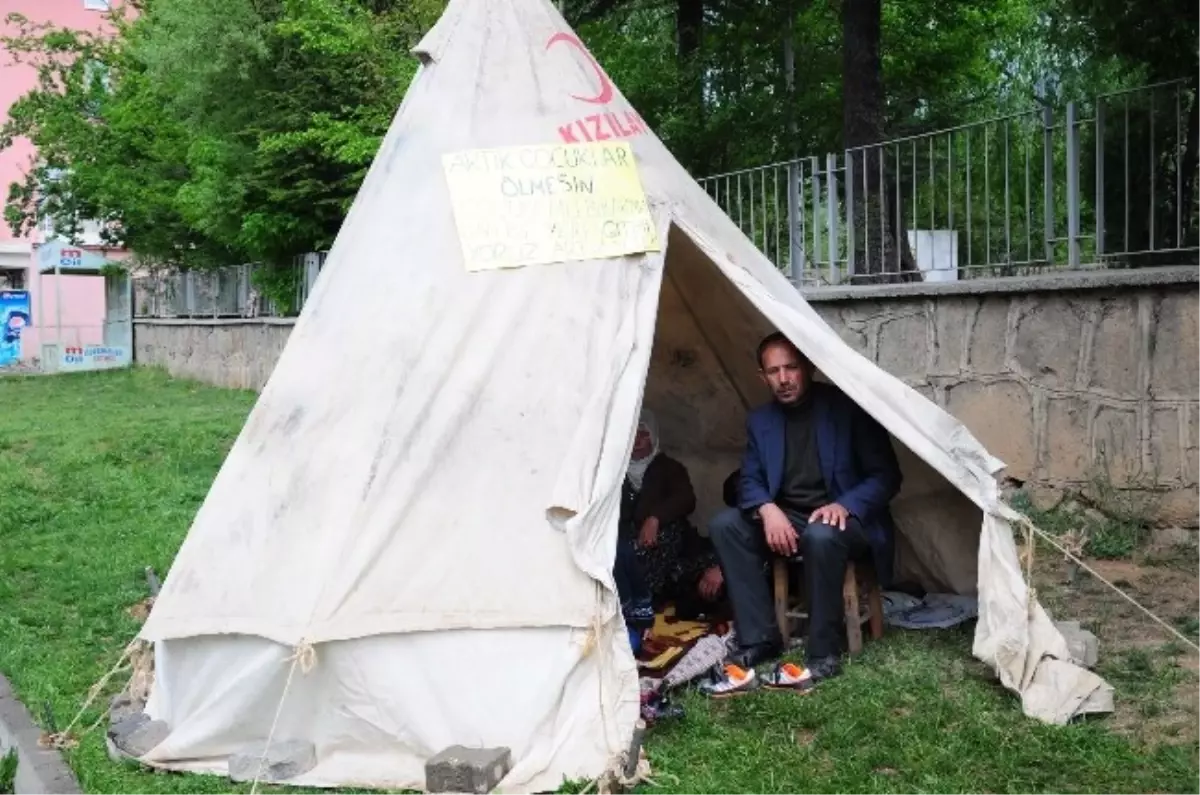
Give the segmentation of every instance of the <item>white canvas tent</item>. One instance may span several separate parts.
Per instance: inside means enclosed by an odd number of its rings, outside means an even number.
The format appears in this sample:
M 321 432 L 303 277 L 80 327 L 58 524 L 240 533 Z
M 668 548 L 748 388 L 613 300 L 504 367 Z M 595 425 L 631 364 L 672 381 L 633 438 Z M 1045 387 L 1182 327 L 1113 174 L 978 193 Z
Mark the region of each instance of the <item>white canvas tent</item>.
M 1070 662 L 1064 640 L 1027 592 L 994 474 L 1001 467 L 957 420 L 849 348 L 711 201 L 635 114 L 547 0 L 455 0 L 416 51 L 423 64 L 376 157 L 285 351 L 198 514 L 141 636 L 155 645 L 157 671 L 148 711 L 172 730 L 144 761 L 167 768 L 225 773 L 228 755 L 267 737 L 312 741 L 319 761 L 297 784 L 422 787 L 424 760 L 451 744 L 510 747 L 515 763 L 503 790 L 555 789 L 564 779 L 598 776 L 625 750 L 637 715 L 637 677 L 611 580 L 620 486 L 642 400 L 660 414 L 664 443 L 688 463 L 710 509 L 741 448 L 745 406 L 759 401 L 752 347 L 772 327 L 786 332 L 834 382 L 892 432 L 907 478 L 894 507 L 900 529 L 898 571 L 931 587 L 979 594 L 980 614 L 974 650 L 1037 718 L 1058 722 L 1104 706 L 1111 693 L 1098 677 Z M 664 250 L 643 255 L 467 273 L 440 158 L 462 150 L 602 136 L 627 139 L 633 149 Z

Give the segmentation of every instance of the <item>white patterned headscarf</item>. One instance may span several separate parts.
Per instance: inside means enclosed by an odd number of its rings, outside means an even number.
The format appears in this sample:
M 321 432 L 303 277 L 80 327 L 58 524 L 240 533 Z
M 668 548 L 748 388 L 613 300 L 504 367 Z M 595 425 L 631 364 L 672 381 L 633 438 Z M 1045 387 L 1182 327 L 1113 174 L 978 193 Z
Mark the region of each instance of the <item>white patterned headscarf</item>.
M 641 490 L 645 473 L 652 462 L 659 453 L 659 437 L 657 420 L 650 410 L 642 410 L 639 420 L 638 431 L 645 431 L 650 435 L 652 448 L 649 454 L 639 459 L 632 457 L 627 471 L 627 475 L 636 491 Z

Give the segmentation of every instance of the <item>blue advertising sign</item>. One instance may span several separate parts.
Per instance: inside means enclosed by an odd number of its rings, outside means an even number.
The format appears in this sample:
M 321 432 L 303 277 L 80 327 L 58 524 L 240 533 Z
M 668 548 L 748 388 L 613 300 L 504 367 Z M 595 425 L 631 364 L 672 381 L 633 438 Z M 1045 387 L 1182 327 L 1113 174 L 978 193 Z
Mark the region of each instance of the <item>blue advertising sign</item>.
M 10 366 L 19 362 L 21 358 L 21 339 L 23 331 L 31 324 L 30 293 L 25 290 L 1 290 L 0 295 L 0 367 Z

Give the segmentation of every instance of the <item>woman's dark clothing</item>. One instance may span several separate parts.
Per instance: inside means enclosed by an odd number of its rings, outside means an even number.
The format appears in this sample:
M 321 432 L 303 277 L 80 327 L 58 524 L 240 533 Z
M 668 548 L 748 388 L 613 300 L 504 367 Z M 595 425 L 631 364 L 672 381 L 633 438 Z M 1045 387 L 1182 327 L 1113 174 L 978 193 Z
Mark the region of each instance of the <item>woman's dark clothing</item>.
M 687 517 L 695 509 L 696 499 L 687 469 L 679 462 L 660 452 L 647 469 L 639 492 L 627 477 L 623 484 L 615 575 L 626 621 L 631 626 L 648 627 L 653 625 L 653 604 L 691 596 L 704 572 L 718 562 L 711 544 L 692 527 Z M 656 544 L 652 547 L 641 547 L 636 543 L 642 526 L 648 517 L 657 517 L 659 524 Z
M 659 453 L 650 464 L 646 470 L 640 490 L 635 490 L 627 477 L 624 484 L 621 521 L 623 525 L 631 521 L 635 536 L 648 517 L 657 517 L 661 526 L 686 518 L 696 509 L 696 496 L 686 467 L 678 461 L 663 453 Z

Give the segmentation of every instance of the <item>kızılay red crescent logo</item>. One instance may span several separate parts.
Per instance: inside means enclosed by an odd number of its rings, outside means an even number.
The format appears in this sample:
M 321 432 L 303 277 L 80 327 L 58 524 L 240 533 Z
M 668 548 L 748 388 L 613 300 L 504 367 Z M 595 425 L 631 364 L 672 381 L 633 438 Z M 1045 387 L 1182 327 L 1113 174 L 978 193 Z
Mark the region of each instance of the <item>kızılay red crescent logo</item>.
M 558 128 L 561 139 L 566 143 L 595 142 L 635 137 L 645 133 L 647 129 L 645 123 L 633 109 L 627 107 L 620 110 L 602 112 L 580 118 Z M 547 42 L 545 50 L 549 51 L 557 44 L 565 44 L 584 58 L 598 80 L 599 90 L 592 96 L 571 94 L 572 98 L 584 103 L 607 106 L 614 100 L 615 90 L 613 84 L 578 38 L 568 33 L 562 32 L 553 35 Z
M 554 45 L 561 42 L 569 45 L 580 53 L 587 61 L 596 75 L 600 85 L 600 91 L 594 96 L 588 97 L 571 94 L 573 98 L 583 102 L 595 104 L 607 104 L 612 100 L 614 93 L 614 88 L 611 82 L 595 60 L 582 44 L 579 39 L 567 33 L 560 32 L 551 37 L 547 42 L 546 49 L 549 50 Z

